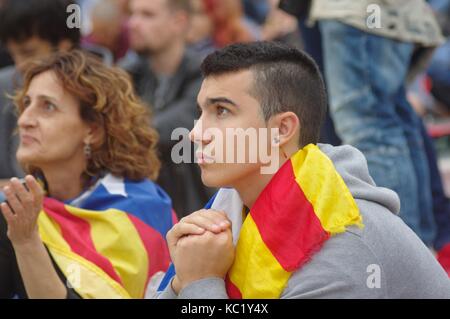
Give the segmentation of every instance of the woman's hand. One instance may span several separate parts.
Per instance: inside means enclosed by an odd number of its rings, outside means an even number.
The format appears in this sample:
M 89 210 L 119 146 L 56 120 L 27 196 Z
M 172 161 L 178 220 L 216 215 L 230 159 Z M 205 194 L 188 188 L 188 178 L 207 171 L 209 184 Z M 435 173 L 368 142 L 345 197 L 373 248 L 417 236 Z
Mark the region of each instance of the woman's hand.
M 10 182 L 3 188 L 4 193 L 8 203 L 5 202 L 0 205 L 1 210 L 8 225 L 8 230 L 7 234 L 13 245 L 14 246 L 23 245 L 40 240 L 37 223 L 37 219 L 42 208 L 44 193 L 42 189 L 33 176 L 28 175 L 25 179 L 25 181 L 28 191 L 17 178 L 12 178 Z
M 25 181 L 26 187 L 15 177 L 3 188 L 8 204 L 3 202 L 0 206 L 2 212 L 8 225 L 8 236 L 13 246 L 15 253 L 20 273 L 23 280 L 26 291 L 29 298 L 52 299 L 67 298 L 67 289 L 59 277 L 53 264 L 49 254 L 40 238 L 38 229 L 37 220 L 42 207 L 44 197 L 44 193 L 42 189 L 35 179 L 31 176 L 26 176 Z

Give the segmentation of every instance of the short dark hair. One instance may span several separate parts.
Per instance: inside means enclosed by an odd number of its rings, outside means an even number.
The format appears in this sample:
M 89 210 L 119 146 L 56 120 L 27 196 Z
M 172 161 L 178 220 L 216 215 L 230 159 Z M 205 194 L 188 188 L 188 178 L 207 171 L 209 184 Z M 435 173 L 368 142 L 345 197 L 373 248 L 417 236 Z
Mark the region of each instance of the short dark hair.
M 79 28 L 68 28 L 67 23 L 68 14 L 67 7 L 72 4 L 76 4 L 76 1 L 64 0 L 5 0 L 0 7 L 0 42 L 6 43 L 10 40 L 20 42 L 36 36 L 43 40 L 49 41 L 52 45 L 56 45 L 63 40 L 70 40 L 76 47 L 79 44 L 81 35 Z
M 298 116 L 301 128 L 299 145 L 302 147 L 310 143 L 317 143 L 320 135 L 320 130 L 327 108 L 326 89 L 319 69 L 314 61 L 305 53 L 295 48 L 277 42 L 259 41 L 261 42 L 242 43 L 234 44 L 212 53 L 206 57 L 201 66 L 202 72 L 204 77 L 219 75 L 250 69 L 254 76 L 254 82 L 250 92 L 261 104 L 262 111 L 266 121 L 272 116 L 283 112 L 292 111 Z

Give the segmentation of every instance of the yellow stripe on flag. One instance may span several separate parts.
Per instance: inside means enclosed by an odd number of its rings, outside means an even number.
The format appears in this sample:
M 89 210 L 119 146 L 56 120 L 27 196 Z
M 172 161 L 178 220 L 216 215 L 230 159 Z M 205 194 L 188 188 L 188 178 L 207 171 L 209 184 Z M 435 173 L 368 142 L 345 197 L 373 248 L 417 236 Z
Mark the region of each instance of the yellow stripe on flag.
M 92 263 L 72 252 L 70 247 L 62 236 L 60 226 L 50 218 L 46 213 L 42 211 L 39 216 L 38 221 L 40 235 L 43 242 L 46 246 L 59 268 L 63 273 L 67 280 L 82 298 L 105 298 L 103 299 L 131 298 L 127 291 L 118 283 L 112 279 L 101 269 L 96 265 Z
M 120 210 L 112 209 L 104 211 L 94 211 L 75 208 L 67 205 L 66 209 L 72 214 L 87 221 L 90 225 L 91 229 L 91 237 L 97 252 L 106 257 L 112 264 L 116 272 L 121 279 L 124 287 L 133 298 L 143 298 L 145 291 L 145 284 L 147 281 L 149 261 L 146 250 L 138 233 L 133 224 L 126 214 Z
M 350 192 L 341 177 L 335 169 L 333 164 L 329 158 L 321 152 L 317 146 L 310 144 L 294 155 L 291 159 L 296 181 L 299 185 L 307 199 L 312 205 L 315 213 L 319 219 L 323 228 L 328 232 L 332 234 L 340 233 L 344 232 L 346 226 L 355 225 L 359 227 L 363 227 L 362 219 L 357 206 Z
M 229 272 L 229 277 L 232 282 L 240 291 L 243 298 L 278 298 L 286 285 L 291 273 L 284 270 L 272 254 L 263 241 L 256 225 L 249 213 L 242 227 L 236 249 L 236 253 L 235 260 L 232 267 Z

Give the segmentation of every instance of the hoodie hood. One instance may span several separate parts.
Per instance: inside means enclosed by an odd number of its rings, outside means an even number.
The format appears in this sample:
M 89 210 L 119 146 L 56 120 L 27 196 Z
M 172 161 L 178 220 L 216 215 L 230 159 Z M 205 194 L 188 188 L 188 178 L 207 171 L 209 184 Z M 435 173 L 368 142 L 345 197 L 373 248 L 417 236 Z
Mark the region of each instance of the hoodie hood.
M 363 154 L 356 148 L 348 145 L 340 146 L 334 146 L 326 144 L 318 144 L 319 149 L 330 158 L 338 172 L 341 176 L 357 203 L 361 200 L 373 202 L 385 207 L 394 214 L 398 215 L 400 211 L 400 201 L 398 195 L 392 190 L 382 187 L 377 186 L 369 173 L 367 162 Z

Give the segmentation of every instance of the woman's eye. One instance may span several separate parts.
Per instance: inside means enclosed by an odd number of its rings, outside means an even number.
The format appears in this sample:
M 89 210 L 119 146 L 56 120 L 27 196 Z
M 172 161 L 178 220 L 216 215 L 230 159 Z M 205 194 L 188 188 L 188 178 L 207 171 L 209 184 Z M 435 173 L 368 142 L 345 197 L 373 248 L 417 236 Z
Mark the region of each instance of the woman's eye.
M 57 107 L 53 104 L 49 102 L 47 102 L 44 104 L 44 108 L 45 110 L 50 112 L 55 110 L 56 108 Z
M 30 104 L 31 102 L 29 98 L 25 98 L 22 100 L 22 104 L 24 108 L 27 108 Z
M 223 107 L 219 106 L 218 106 L 216 110 L 217 112 L 217 116 L 221 117 L 226 116 L 229 112 L 229 110 Z

